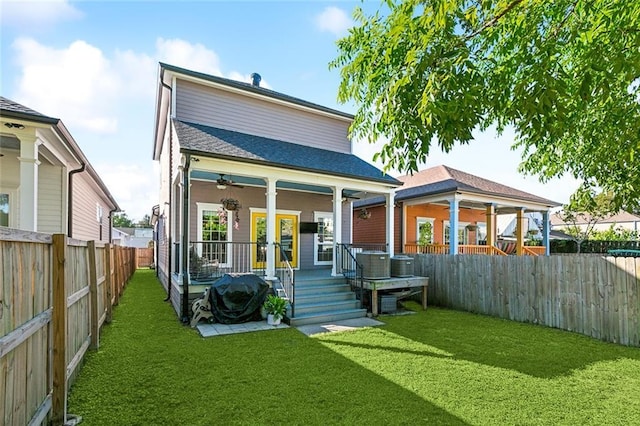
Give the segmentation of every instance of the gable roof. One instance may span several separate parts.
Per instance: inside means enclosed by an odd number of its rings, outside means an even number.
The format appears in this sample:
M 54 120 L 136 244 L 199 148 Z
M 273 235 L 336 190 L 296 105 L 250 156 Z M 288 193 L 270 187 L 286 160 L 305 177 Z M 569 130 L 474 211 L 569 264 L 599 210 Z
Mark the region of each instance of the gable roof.
M 404 183 L 403 187 L 396 194 L 396 200 L 402 200 L 450 192 L 467 192 L 481 194 L 485 194 L 538 203 L 550 206 L 558 206 L 562 204 L 490 180 L 443 165 L 438 165 L 412 175 L 401 176 L 397 178 Z
M 216 158 L 228 159 L 235 161 L 265 165 L 359 179 L 384 183 L 394 186 L 400 186 L 401 182 L 383 172 L 355 155 L 326 150 L 294 143 L 232 131 L 174 119 L 173 121 L 180 146 L 181 151 Z
M 244 91 L 249 93 L 261 95 L 270 98 L 327 113 L 351 120 L 355 117 L 350 114 L 307 101 L 275 91 L 248 83 L 194 71 L 160 62 L 161 74 L 165 70 L 206 81 L 226 86 Z

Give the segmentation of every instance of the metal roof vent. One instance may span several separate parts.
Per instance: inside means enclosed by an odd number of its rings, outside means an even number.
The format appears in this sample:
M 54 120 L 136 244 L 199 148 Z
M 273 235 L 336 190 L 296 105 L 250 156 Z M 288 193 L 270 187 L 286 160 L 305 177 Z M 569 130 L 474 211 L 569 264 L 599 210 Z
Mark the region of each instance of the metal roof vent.
M 261 76 L 257 73 L 252 73 L 251 76 L 252 81 L 252 85 L 258 87 L 260 86 Z

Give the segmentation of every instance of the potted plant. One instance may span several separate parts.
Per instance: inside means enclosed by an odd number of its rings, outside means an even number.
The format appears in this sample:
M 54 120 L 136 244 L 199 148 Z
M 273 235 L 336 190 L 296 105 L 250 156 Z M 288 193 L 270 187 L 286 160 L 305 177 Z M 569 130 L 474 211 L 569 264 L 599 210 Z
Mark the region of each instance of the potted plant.
M 358 216 L 360 219 L 367 220 L 371 218 L 371 212 L 369 211 L 365 208 L 364 208 L 360 210 Z
M 221 202 L 225 210 L 230 211 L 236 211 L 241 208 L 241 206 L 238 200 L 233 198 L 223 198 L 222 197 Z
M 270 325 L 279 325 L 286 312 L 287 304 L 287 300 L 272 294 L 269 294 L 266 299 L 264 303 L 264 308 L 267 314 L 267 323 Z

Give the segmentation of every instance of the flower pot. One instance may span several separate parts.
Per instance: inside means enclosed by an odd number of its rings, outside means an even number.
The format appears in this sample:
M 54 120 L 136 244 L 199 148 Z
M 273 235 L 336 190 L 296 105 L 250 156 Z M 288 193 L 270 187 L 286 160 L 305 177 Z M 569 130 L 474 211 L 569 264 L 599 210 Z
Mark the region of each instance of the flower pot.
M 273 314 L 268 314 L 267 317 L 267 324 L 270 325 L 279 325 L 281 322 L 281 317 Z

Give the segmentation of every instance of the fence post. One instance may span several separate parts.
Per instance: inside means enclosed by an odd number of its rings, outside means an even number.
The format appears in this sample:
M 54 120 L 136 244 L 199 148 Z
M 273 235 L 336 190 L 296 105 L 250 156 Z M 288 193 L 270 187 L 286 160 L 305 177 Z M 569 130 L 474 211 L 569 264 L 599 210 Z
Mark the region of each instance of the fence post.
M 105 321 L 110 324 L 112 320 L 112 288 L 113 284 L 112 265 L 112 247 L 110 243 L 105 244 L 105 256 L 106 254 L 105 264 L 106 274 L 105 272 L 106 280 L 105 284 L 106 286 L 106 293 L 107 303 L 105 304 L 107 312 Z
M 52 315 L 53 337 L 53 345 L 52 374 L 53 378 L 52 401 L 52 425 L 61 425 L 66 422 L 67 382 L 66 344 L 67 324 L 67 300 L 65 282 L 65 261 L 67 246 L 67 237 L 63 234 L 56 234 L 52 236 L 53 248 L 53 310 Z
M 99 345 L 99 326 L 98 303 L 97 278 L 96 250 L 95 241 L 88 241 L 89 274 L 90 300 L 90 314 L 91 336 L 91 342 L 90 347 L 93 349 L 98 349 Z

